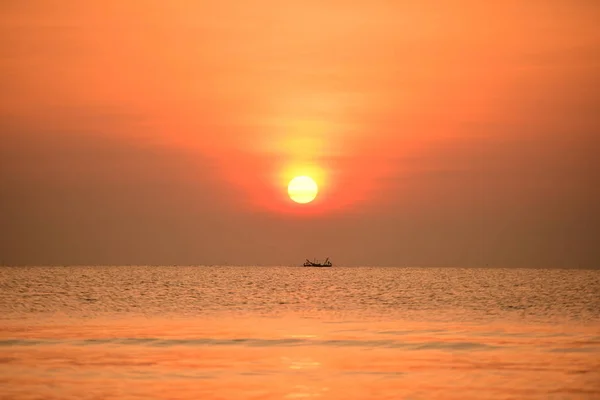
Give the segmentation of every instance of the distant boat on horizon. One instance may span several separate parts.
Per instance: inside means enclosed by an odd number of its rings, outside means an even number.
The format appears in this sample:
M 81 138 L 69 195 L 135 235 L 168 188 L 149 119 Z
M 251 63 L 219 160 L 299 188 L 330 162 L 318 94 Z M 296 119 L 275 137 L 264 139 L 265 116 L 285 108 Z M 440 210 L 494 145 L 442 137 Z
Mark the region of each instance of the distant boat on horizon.
M 307 259 L 306 260 L 303 265 L 305 267 L 332 267 L 332 264 L 328 257 L 327 257 L 323 263 L 321 263 L 317 260 L 311 261 Z

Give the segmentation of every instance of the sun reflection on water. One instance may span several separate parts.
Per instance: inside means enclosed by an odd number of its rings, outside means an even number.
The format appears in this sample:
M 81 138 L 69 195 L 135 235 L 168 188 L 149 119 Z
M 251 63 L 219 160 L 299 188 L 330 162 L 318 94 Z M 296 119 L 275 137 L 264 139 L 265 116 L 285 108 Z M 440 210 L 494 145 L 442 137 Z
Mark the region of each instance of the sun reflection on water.
M 309 358 L 297 359 L 291 359 L 286 357 L 282 357 L 282 362 L 289 364 L 288 367 L 289 369 L 300 370 L 313 369 L 321 367 L 321 363 L 313 360 Z
M 323 396 L 323 393 L 328 391 L 328 387 L 320 387 L 301 385 L 297 385 L 294 387 L 294 391 L 286 395 L 285 398 L 302 398 L 319 397 Z
M 281 361 L 287 366 L 287 369 L 292 370 L 300 376 L 303 383 L 316 378 L 313 377 L 311 373 L 322 368 L 322 363 L 309 357 L 301 357 L 297 358 L 285 357 L 281 357 Z M 298 384 L 293 387 L 292 391 L 285 396 L 285 398 L 306 398 L 319 397 L 323 396 L 323 393 L 329 391 L 328 387 L 315 384 Z M 304 336 L 315 336 L 313 335 L 301 335 Z

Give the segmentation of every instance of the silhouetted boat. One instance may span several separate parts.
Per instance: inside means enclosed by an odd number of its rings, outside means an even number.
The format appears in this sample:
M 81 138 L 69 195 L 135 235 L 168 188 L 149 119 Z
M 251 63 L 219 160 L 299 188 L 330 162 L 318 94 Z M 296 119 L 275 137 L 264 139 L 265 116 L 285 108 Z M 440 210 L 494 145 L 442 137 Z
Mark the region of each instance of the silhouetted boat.
M 322 263 L 316 260 L 315 261 L 311 261 L 307 259 L 306 258 L 306 262 L 302 265 L 305 267 L 332 267 L 332 264 L 330 260 L 329 262 L 329 258 L 326 258 L 324 262 Z

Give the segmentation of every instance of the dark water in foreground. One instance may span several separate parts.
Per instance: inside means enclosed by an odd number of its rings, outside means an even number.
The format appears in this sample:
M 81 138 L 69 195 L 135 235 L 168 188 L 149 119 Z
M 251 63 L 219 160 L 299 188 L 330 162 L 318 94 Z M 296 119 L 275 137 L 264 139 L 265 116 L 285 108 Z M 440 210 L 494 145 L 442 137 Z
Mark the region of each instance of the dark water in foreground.
M 580 270 L 500 269 L 339 268 L 259 267 L 6 267 L 0 269 L 0 399 L 292 399 L 297 398 L 346 399 L 600 399 L 600 271 Z

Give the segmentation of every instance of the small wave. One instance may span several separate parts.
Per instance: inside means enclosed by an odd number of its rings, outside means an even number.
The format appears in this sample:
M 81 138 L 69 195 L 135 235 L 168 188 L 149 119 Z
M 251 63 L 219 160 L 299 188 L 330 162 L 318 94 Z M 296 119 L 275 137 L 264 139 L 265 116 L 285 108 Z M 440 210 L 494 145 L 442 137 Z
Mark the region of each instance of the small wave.
M 53 340 L 29 339 L 5 339 L 0 341 L 0 346 L 10 347 L 15 346 L 28 346 L 45 345 L 49 345 L 61 343 L 61 341 Z
M 329 347 L 352 347 L 375 348 L 401 348 L 409 350 L 426 350 L 430 349 L 447 350 L 479 350 L 494 349 L 500 347 L 482 343 L 468 342 L 405 342 L 393 340 L 318 340 L 293 338 L 279 339 L 244 338 L 224 339 L 206 338 L 184 339 L 138 338 L 92 338 L 79 340 L 63 340 L 51 339 L 43 340 L 21 339 L 10 339 L 0 340 L 0 346 L 31 346 L 54 345 L 89 346 L 113 345 L 130 346 L 168 347 L 183 346 L 235 346 L 258 347 L 322 346 Z
M 550 349 L 549 352 L 558 353 L 577 353 L 600 352 L 600 348 L 598 347 L 564 347 L 562 348 L 558 348 Z

